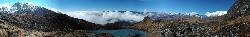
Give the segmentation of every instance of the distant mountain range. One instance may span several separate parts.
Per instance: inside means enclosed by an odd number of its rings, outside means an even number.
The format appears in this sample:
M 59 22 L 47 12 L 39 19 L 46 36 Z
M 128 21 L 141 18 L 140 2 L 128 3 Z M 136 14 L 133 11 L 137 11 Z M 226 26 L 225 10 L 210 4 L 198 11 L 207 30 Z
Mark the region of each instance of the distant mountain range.
M 0 12 L 4 13 L 19 14 L 26 13 L 39 16 L 43 16 L 48 12 L 43 12 L 46 11 L 51 11 L 53 10 L 50 10 L 46 8 L 38 6 L 33 5 L 28 3 L 20 3 L 18 2 L 16 3 L 12 6 L 9 8 L 5 7 L 1 7 L 0 10 Z M 112 14 L 114 12 L 122 13 L 123 14 L 127 14 L 125 13 L 131 12 L 131 14 L 136 14 L 136 16 L 139 15 L 143 15 L 139 17 L 143 17 L 147 16 L 151 18 L 152 19 L 167 19 L 171 20 L 172 19 L 185 18 L 189 17 L 194 16 L 202 18 L 208 18 L 208 16 L 204 15 L 197 14 L 193 15 L 192 16 L 190 12 L 190 14 L 176 13 L 166 13 L 152 12 L 146 12 L 132 11 L 127 11 L 129 12 L 124 11 L 104 11 L 100 13 L 107 13 L 105 14 L 110 13 Z M 138 22 L 138 21 L 134 19 L 128 20 L 123 20 L 127 18 L 120 18 L 122 19 L 118 19 L 118 21 L 123 21 L 134 22 Z M 109 21 L 107 20 L 114 21 L 113 19 L 117 19 L 118 18 L 113 18 L 111 19 L 107 19 L 105 20 Z M 57 13 L 65 13 L 63 12 L 56 12 Z M 82 18 L 77 18 L 79 19 L 84 19 Z M 85 20 L 90 21 L 88 19 Z M 70 16 L 73 17 L 75 16 Z M 54 12 L 56 11 L 54 11 L 52 12 Z M 74 17 L 76 18 L 78 17 Z M 92 22 L 91 20 L 90 22 Z M 95 23 L 94 21 L 93 23 Z M 141 19 L 142 21 L 142 18 Z

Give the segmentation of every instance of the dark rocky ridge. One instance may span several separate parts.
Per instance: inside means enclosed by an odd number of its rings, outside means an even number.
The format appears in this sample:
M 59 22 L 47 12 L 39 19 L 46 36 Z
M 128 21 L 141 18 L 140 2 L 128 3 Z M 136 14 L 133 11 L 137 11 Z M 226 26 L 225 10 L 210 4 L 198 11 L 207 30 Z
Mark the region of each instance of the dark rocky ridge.
M 96 29 L 92 26 L 98 27 L 98 25 L 93 23 L 88 22 L 84 20 L 71 17 L 67 15 L 54 12 L 49 10 L 46 10 L 42 12 L 47 12 L 43 15 L 45 16 L 39 16 L 28 13 L 25 13 L 25 11 L 22 13 L 6 14 L 3 13 L 2 16 L 2 20 L 5 22 L 9 22 L 13 24 L 13 26 L 15 26 L 25 29 L 35 30 L 48 31 L 59 31 L 57 30 L 61 31 L 76 30 L 83 30 L 92 29 Z
M 144 20 L 138 23 L 131 27 L 138 29 L 147 31 L 151 33 L 152 34 L 145 35 L 148 37 L 160 37 L 158 36 L 165 37 L 249 37 L 250 35 L 249 31 L 250 23 L 250 17 L 249 13 L 250 9 L 248 5 L 250 5 L 250 1 L 248 0 L 236 0 L 236 1 L 232 7 L 228 10 L 228 14 L 222 16 L 216 17 L 209 17 L 209 19 L 202 19 L 199 17 L 189 17 L 184 19 L 166 20 L 161 19 L 155 20 L 150 19 L 152 18 L 145 17 Z
M 229 13 L 223 16 L 227 19 L 235 19 L 243 16 L 247 16 L 250 15 L 249 11 L 250 13 L 250 5 L 249 7 L 250 3 L 250 0 L 237 0 L 233 5 L 232 7 L 231 5 L 231 7 L 228 11 L 227 13 Z

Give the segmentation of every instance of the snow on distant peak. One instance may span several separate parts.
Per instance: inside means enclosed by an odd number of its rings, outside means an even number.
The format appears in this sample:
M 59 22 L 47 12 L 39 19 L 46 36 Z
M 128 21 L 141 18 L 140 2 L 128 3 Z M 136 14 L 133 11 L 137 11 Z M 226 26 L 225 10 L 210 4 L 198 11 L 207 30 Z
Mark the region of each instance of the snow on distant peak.
M 16 14 L 21 13 L 27 13 L 36 15 L 40 16 L 45 14 L 46 12 L 43 11 L 51 11 L 49 9 L 39 6 L 37 6 L 33 3 L 24 3 L 16 2 L 18 3 L 14 3 L 12 6 L 8 6 L 9 8 L 2 7 L 2 9 L 0 6 L 0 11 L 4 13 L 11 13 L 9 14 L 14 13 L 18 13 Z M 23 11 L 21 12 L 18 11 Z M 52 9 L 53 11 L 53 8 Z M 5 10 L 6 9 L 8 10 Z M 24 11 L 26 12 L 23 12 Z
M 12 6 L 6 3 L 2 4 L 0 7 L 0 11 L 3 12 L 10 13 L 14 13 L 14 12 L 22 10 L 23 12 L 23 10 L 28 11 L 36 11 L 43 8 L 43 7 L 38 6 L 31 2 L 24 3 L 16 2 L 18 3 L 14 3 Z
M 191 12 L 191 13 L 188 14 L 191 15 L 193 16 L 199 14 L 195 12 Z
M 0 9 L 1 13 L 3 11 L 9 11 L 10 9 L 8 8 L 12 7 L 8 4 L 6 3 L 0 5 Z
M 20 3 L 18 2 L 14 4 L 11 8 L 12 10 L 16 10 L 27 9 L 33 10 L 37 8 L 38 6 L 33 5 L 35 4 L 25 3 Z
M 214 12 L 207 12 L 205 15 L 209 17 L 217 16 L 221 16 L 228 13 L 226 12 L 228 11 L 216 11 Z

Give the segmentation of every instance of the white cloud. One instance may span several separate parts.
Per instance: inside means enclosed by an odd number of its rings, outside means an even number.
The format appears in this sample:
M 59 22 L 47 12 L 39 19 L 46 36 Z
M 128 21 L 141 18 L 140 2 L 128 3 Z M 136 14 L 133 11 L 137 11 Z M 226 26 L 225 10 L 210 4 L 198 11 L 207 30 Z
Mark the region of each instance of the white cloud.
M 32 6 L 40 6 L 38 5 L 33 2 L 24 2 L 27 3 Z
M 70 16 L 82 19 L 87 20 L 87 21 L 95 23 L 104 25 L 104 24 L 117 22 L 118 21 L 120 20 L 125 21 L 131 21 L 138 22 L 143 20 L 144 18 L 145 17 L 141 14 L 135 14 L 131 12 L 128 11 L 123 13 L 119 12 L 109 12 L 95 11 L 78 11 L 74 12 L 69 12 L 63 13 L 69 15 Z
M 6 3 L 2 4 L 0 6 L 0 11 L 9 11 L 10 9 L 8 8 L 12 7 L 8 4 Z
M 1 4 L 0 7 L 4 7 L 9 8 L 12 6 L 6 3 L 3 4 Z
M 204 15 L 211 17 L 212 16 L 221 16 L 228 13 L 226 12 L 228 11 L 217 11 L 215 12 L 208 12 Z
M 49 7 L 44 7 L 46 8 L 53 11 L 57 12 L 61 12 L 61 10 L 55 8 Z

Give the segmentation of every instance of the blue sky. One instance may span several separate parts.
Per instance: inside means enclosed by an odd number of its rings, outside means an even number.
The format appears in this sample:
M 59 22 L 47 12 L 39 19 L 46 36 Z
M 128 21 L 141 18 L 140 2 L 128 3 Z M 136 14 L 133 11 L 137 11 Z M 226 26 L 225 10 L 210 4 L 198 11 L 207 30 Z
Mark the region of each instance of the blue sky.
M 40 6 L 46 7 L 49 8 L 54 8 L 63 11 L 74 11 L 89 10 L 94 11 L 94 10 L 98 11 L 109 10 L 121 10 L 138 11 L 142 11 L 146 9 L 149 11 L 160 12 L 178 12 L 182 13 L 187 12 L 196 12 L 201 14 L 205 14 L 207 12 L 222 11 L 226 11 L 232 6 L 235 1 L 236 0 L 1 0 L 0 3 L 1 4 L 7 3 L 11 5 L 12 5 L 16 2 L 31 2 Z

